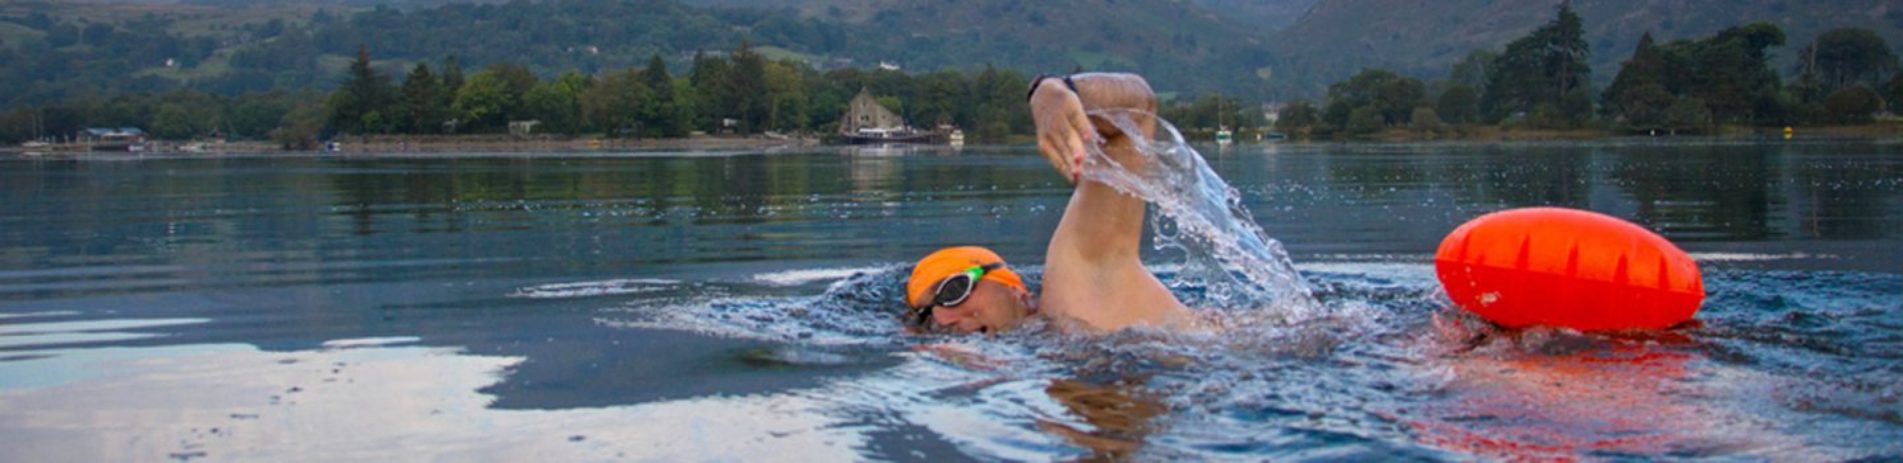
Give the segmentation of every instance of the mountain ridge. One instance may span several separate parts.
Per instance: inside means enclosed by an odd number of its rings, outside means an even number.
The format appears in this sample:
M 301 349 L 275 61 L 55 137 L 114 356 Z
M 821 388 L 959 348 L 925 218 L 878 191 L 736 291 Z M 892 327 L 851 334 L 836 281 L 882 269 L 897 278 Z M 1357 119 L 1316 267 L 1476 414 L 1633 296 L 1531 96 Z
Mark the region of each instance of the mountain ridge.
M 73 93 L 108 93 L 185 86 L 224 92 L 259 90 L 261 86 L 324 87 L 361 42 L 379 59 L 398 65 L 459 55 L 472 67 L 517 60 L 545 74 L 574 68 L 593 73 L 641 65 L 655 52 L 679 66 L 697 49 L 720 53 L 746 40 L 777 58 L 800 58 L 823 68 L 896 64 L 911 72 L 977 68 L 988 64 L 1033 73 L 1084 69 L 1143 73 L 1161 93 L 1222 94 L 1249 99 L 1317 98 L 1329 84 L 1372 66 L 1428 79 L 1443 77 L 1454 63 L 1478 48 L 1496 50 L 1550 19 L 1559 1 L 1447 0 L 1059 0 L 1036 2 L 993 0 L 719 0 L 677 4 L 671 0 L 586 1 L 302 0 L 287 4 L 258 0 L 113 0 L 84 4 L 29 0 L 0 0 L 0 54 L 12 49 L 18 54 L 0 67 L 0 77 L 30 80 L 41 89 L 19 91 L 40 101 Z M 1787 45 L 1772 49 L 1775 68 L 1787 77 L 1798 47 L 1830 27 L 1866 27 L 1895 44 L 1903 38 L 1903 7 L 1898 0 L 1841 0 L 1824 7 L 1791 0 L 1578 0 L 1572 4 L 1583 19 L 1591 52 L 1592 78 L 1603 87 L 1648 31 L 1661 41 L 1699 37 L 1755 20 L 1769 20 L 1787 32 Z M 169 29 L 182 37 L 161 56 L 100 56 L 88 47 L 44 43 L 55 35 L 28 16 L 37 11 L 56 11 L 55 16 L 108 22 L 136 30 L 153 14 L 176 17 Z M 289 30 L 311 30 L 308 40 L 286 41 L 265 30 L 271 17 L 283 17 Z M 316 5 L 339 19 L 318 25 L 289 5 Z M 72 83 L 64 69 L 84 69 L 116 79 Z M 237 61 L 256 63 L 294 62 L 295 67 L 233 67 Z M 180 67 L 171 69 L 165 58 L 180 54 Z M 375 1 L 393 8 L 352 7 Z
M 1428 78 L 1444 77 L 1451 66 L 1474 49 L 1499 50 L 1504 44 L 1550 20 L 1560 1 L 1517 2 L 1490 0 L 1320 0 L 1303 19 L 1273 35 L 1268 45 L 1284 63 L 1283 73 L 1299 73 L 1318 83 L 1339 80 L 1365 67 L 1379 67 Z M 1757 21 L 1771 22 L 1787 34 L 1787 45 L 1773 49 L 1774 63 L 1779 71 L 1787 71 L 1796 54 L 1796 49 L 1823 32 L 1836 27 L 1862 27 L 1872 29 L 1894 44 L 1903 39 L 1903 7 L 1893 0 L 1840 0 L 1827 9 L 1786 0 L 1573 0 L 1573 9 L 1581 16 L 1590 45 L 1594 81 L 1606 84 L 1646 32 L 1661 41 L 1704 37 L 1726 28 Z

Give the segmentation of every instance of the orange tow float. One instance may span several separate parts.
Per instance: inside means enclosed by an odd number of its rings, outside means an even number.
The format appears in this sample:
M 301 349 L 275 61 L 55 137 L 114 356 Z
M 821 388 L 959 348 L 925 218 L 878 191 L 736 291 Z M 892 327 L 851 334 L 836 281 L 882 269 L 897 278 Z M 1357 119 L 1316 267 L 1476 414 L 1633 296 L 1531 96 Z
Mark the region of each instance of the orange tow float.
M 1442 241 L 1436 255 L 1436 274 L 1452 301 L 1490 321 L 1511 328 L 1537 325 L 1567 327 L 1583 331 L 1667 328 L 1691 319 L 1704 299 L 1701 272 L 1689 255 L 1658 235 L 1624 220 L 1592 212 L 1561 208 L 1521 208 L 1487 214 L 1459 226 Z

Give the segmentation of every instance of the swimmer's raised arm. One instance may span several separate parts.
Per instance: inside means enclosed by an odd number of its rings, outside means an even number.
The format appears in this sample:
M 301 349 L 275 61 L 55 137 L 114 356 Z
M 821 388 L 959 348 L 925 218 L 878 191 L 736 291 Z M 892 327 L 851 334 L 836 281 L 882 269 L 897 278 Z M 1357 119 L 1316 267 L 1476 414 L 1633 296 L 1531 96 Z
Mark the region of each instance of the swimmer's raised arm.
M 1030 100 L 1038 136 L 1039 149 L 1058 171 L 1076 184 L 1081 178 L 1087 144 L 1097 143 L 1101 140 L 1113 141 L 1124 136 L 1120 129 L 1106 120 L 1086 117 L 1087 112 L 1102 110 L 1132 110 L 1133 121 L 1149 136 L 1153 130 L 1153 115 L 1156 109 L 1155 95 L 1146 81 L 1139 75 L 1118 73 L 1085 73 L 1064 77 L 1040 77 L 1034 82 Z M 1119 163 L 1125 163 L 1126 159 L 1118 158 Z
M 1086 144 L 1102 142 L 1103 151 L 1127 169 L 1141 172 L 1148 163 L 1127 135 L 1109 121 L 1088 117 L 1086 112 L 1104 109 L 1129 109 L 1145 115 L 1135 121 L 1146 138 L 1154 132 L 1155 95 L 1141 77 L 1129 74 L 1092 73 L 1071 76 L 1074 89 L 1061 78 L 1047 78 L 1035 83 L 1030 102 L 1038 131 L 1039 149 L 1059 172 L 1066 175 L 1077 185 L 1047 250 L 1040 310 L 1078 320 L 1100 329 L 1113 330 L 1133 325 L 1170 325 L 1188 321 L 1188 311 L 1141 262 L 1139 252 L 1145 205 L 1141 199 L 1121 193 L 1102 183 L 1082 180 Z

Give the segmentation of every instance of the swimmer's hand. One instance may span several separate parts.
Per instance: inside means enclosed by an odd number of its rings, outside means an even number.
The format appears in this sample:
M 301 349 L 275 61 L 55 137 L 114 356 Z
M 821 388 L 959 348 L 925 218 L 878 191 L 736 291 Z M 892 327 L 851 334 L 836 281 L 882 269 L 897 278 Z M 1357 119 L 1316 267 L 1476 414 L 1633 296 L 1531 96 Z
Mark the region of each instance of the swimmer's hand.
M 1046 77 L 1046 81 L 1038 83 L 1030 99 L 1033 118 L 1037 132 L 1039 150 L 1056 169 L 1075 183 L 1081 180 L 1089 145 L 1110 146 L 1127 137 L 1113 122 L 1101 119 L 1093 120 L 1087 116 L 1089 111 L 1127 110 L 1146 139 L 1154 128 L 1155 95 L 1145 80 L 1135 74 L 1112 73 L 1085 73 L 1071 76 L 1075 90 L 1066 85 L 1061 77 Z M 1136 169 L 1143 161 L 1127 155 L 1135 150 L 1110 149 L 1104 152 L 1127 168 Z
M 1046 81 L 1039 84 L 1029 100 L 1036 129 L 1039 150 L 1059 173 L 1064 175 L 1073 183 L 1080 181 L 1087 151 L 1086 143 L 1100 143 L 1101 138 L 1087 116 L 1079 96 L 1064 84 L 1060 77 L 1045 77 Z

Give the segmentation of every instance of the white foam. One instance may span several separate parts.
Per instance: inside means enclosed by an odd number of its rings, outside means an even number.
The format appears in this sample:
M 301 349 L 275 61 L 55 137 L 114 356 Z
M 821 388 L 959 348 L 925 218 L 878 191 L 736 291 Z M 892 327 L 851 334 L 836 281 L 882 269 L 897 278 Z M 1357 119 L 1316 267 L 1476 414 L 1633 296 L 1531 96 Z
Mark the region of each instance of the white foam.
M 1305 271 L 1351 274 L 1390 278 L 1399 277 L 1416 277 L 1423 276 L 1431 278 L 1434 274 L 1434 266 L 1430 263 L 1406 263 L 1398 262 L 1384 263 L 1362 262 L 1320 262 L 1314 263 L 1297 264 L 1297 267 Z
M 322 343 L 322 347 L 330 349 L 363 348 L 415 343 L 420 341 L 420 337 L 404 336 L 397 337 L 375 337 L 342 339 L 330 340 Z
M 677 280 L 661 279 L 617 279 L 601 281 L 551 284 L 520 288 L 508 296 L 513 297 L 546 299 L 561 298 L 573 298 L 644 293 L 658 291 L 671 288 L 681 283 Z
M 17 313 L 11 314 L 0 313 L 0 320 L 15 318 L 40 317 L 68 316 L 81 314 L 76 311 L 44 311 L 40 312 Z
M 176 318 L 172 319 L 125 319 L 91 320 L 14 324 L 0 327 L 0 336 L 31 334 L 98 332 L 152 328 L 207 323 L 211 319 L 197 318 Z
M 753 281 L 776 286 L 793 286 L 818 282 L 840 280 L 856 274 L 877 272 L 887 267 L 884 266 L 873 267 L 797 269 L 757 274 L 750 277 Z
M 1801 252 L 1777 254 L 1743 253 L 1690 253 L 1695 260 L 1705 262 L 1740 262 L 1813 259 L 1838 259 L 1840 256 L 1829 254 L 1812 254 Z
M 1411 254 L 1353 254 L 1339 253 L 1337 254 L 1316 254 L 1308 257 L 1313 261 L 1340 262 L 1375 262 L 1388 263 L 1411 262 L 1429 262 L 1433 259 L 1431 255 Z
M 0 419 L 0 461 L 151 461 L 180 460 L 305 462 L 354 461 L 766 461 L 788 460 L 843 461 L 860 458 L 871 439 L 869 426 L 850 421 L 826 392 L 703 397 L 596 408 L 502 410 L 491 406 L 497 397 L 483 389 L 499 383 L 524 357 L 474 356 L 449 348 L 405 346 L 362 349 L 268 352 L 241 343 L 132 349 L 77 349 L 42 358 L 0 363 L 0 384 L 37 381 L 0 390 L 6 419 Z M 39 382 L 47 371 L 92 373 L 59 382 Z

